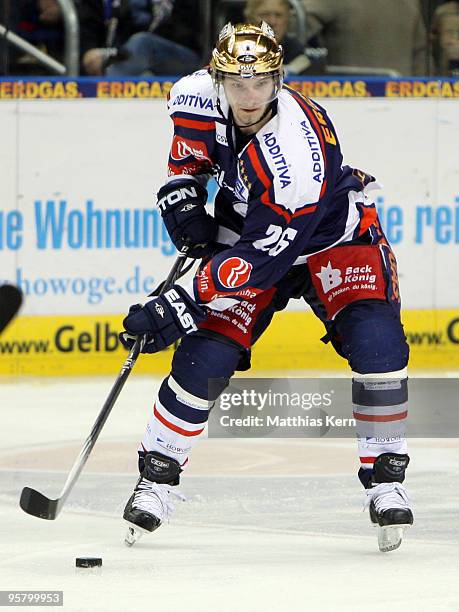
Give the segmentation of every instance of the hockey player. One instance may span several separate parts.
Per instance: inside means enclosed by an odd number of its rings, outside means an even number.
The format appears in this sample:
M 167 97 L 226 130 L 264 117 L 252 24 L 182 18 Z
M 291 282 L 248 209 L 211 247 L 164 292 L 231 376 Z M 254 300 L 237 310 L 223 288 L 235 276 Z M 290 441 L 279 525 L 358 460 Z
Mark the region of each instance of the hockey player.
M 361 466 L 358 474 L 366 490 L 371 521 L 379 525 L 381 551 L 399 547 L 404 529 L 414 522 L 403 483 L 409 459 L 402 427 L 406 418 L 408 349 L 400 319 L 400 301 L 395 258 L 380 227 L 374 202 L 368 193 L 377 185 L 373 176 L 344 165 L 336 131 L 324 108 L 283 85 L 283 52 L 268 24 L 228 24 L 222 29 L 208 68 L 181 79 L 171 90 L 168 105 L 174 125 L 167 180 L 158 193 L 158 205 L 169 234 L 178 250 L 187 244 L 190 256 L 204 260 L 189 288 L 175 285 L 162 296 L 131 307 L 123 324 L 126 332 L 120 336 L 125 347 L 132 347 L 133 336 L 146 335 L 145 353 L 154 353 L 182 338 L 174 355 L 170 374 L 162 383 L 139 452 L 140 477 L 123 515 L 130 525 L 126 542 L 131 545 L 143 531 L 154 531 L 173 509 L 172 499 L 192 447 L 204 429 L 210 408 L 236 370 L 249 369 L 251 347 L 269 325 L 275 312 L 285 308 L 290 298 L 303 297 L 326 327 L 327 339 L 348 362 L 353 372 L 352 392 Z M 206 182 L 211 174 L 219 185 L 213 217 L 206 212 Z M 219 380 L 219 388 L 209 391 L 208 379 Z

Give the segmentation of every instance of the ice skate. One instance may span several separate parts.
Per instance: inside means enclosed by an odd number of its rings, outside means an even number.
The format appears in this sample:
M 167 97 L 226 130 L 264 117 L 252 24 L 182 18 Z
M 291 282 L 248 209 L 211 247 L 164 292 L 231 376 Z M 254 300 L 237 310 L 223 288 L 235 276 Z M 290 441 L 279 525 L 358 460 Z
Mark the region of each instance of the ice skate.
M 126 545 L 131 546 L 144 534 L 153 532 L 171 515 L 175 508 L 172 497 L 184 501 L 184 497 L 174 488 L 179 481 L 179 476 L 181 469 L 177 461 L 156 452 L 150 452 L 145 457 L 145 467 L 125 508 L 123 517 L 128 524 L 128 529 L 125 539 Z
M 404 486 L 401 483 L 393 482 L 391 483 L 380 483 L 367 490 L 367 499 L 364 507 L 369 507 L 370 517 L 372 523 L 378 526 L 378 543 L 380 551 L 387 552 L 397 549 L 401 544 L 404 533 L 413 523 L 413 515 L 409 505 L 408 495 Z
M 400 547 L 405 532 L 413 523 L 413 516 L 410 506 L 407 492 L 403 484 L 405 470 L 409 460 L 407 455 L 384 453 L 376 459 L 373 470 L 373 476 L 369 487 L 366 492 L 365 508 L 369 508 L 370 518 L 373 524 L 378 526 L 378 544 L 380 552 L 389 552 Z

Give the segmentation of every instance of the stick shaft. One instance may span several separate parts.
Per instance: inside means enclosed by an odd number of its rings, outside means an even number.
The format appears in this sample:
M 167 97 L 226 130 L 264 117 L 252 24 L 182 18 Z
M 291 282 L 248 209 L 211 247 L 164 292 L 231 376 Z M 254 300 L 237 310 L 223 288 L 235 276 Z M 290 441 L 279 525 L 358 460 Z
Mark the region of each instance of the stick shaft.
M 26 512 L 45 519 L 55 519 L 75 484 L 95 445 L 101 431 L 120 393 L 130 374 L 143 347 L 144 339 L 139 336 L 132 347 L 104 404 L 68 475 L 59 497 L 55 500 L 48 499 L 40 493 L 27 487 L 24 488 L 21 495 L 20 506 Z M 180 273 L 186 259 L 186 246 L 179 254 L 162 288 L 161 293 L 167 290 Z

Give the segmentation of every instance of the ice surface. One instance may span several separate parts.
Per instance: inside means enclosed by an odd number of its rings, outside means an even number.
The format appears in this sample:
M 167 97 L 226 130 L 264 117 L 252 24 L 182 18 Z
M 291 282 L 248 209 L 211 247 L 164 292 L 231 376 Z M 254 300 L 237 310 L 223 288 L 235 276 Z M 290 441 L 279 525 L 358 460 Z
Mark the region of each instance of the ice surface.
M 113 382 L 112 378 L 90 379 L 8 381 L 0 383 L 0 523 L 1 527 L 0 590 L 64 590 L 64 610 L 78 611 L 165 610 L 271 611 L 290 610 L 376 612 L 459 610 L 459 529 L 459 443 L 455 440 L 413 440 L 410 445 L 412 459 L 406 481 L 412 499 L 416 521 L 399 550 L 385 555 L 378 551 L 376 533 L 362 509 L 363 493 L 355 475 L 358 464 L 353 440 L 202 440 L 195 449 L 181 487 L 188 501 L 180 504 L 171 521 L 130 549 L 123 544 L 125 528 L 120 515 L 136 479 L 136 449 L 159 381 L 133 375 L 125 387 L 83 473 L 58 520 L 49 522 L 28 516 L 17 505 L 22 486 L 33 486 L 48 496 L 57 496 Z M 103 556 L 102 572 L 74 570 L 76 556 Z

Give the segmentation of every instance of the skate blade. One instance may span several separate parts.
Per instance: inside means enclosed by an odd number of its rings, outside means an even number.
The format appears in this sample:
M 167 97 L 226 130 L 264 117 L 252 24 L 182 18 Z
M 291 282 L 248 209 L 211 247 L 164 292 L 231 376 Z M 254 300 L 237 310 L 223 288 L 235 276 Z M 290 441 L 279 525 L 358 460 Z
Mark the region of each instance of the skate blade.
M 129 521 L 125 521 L 128 526 L 128 530 L 125 536 L 124 543 L 125 541 L 126 546 L 131 547 L 145 534 L 150 532 L 147 531 L 138 526 L 128 522 Z
M 397 524 L 399 525 L 378 526 L 378 540 L 379 550 L 382 552 L 389 552 L 395 550 L 400 547 L 405 531 L 412 525 L 408 524 Z

